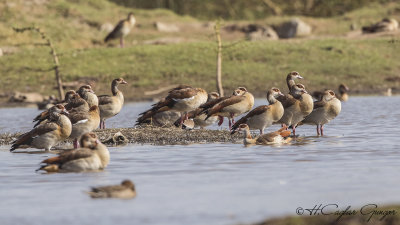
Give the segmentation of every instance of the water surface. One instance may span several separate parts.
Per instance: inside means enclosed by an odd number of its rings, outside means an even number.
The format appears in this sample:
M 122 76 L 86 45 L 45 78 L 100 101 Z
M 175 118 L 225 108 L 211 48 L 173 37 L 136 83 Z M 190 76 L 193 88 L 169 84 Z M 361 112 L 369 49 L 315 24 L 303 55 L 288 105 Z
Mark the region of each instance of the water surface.
M 349 205 L 356 209 L 365 204 L 374 203 L 381 205 L 400 202 L 399 176 L 400 170 L 400 145 L 398 141 L 400 118 L 400 112 L 396 106 L 400 105 L 400 97 L 353 97 L 347 102 L 343 103 L 341 115 L 325 127 L 325 137 L 315 137 L 315 126 L 301 126 L 296 131 L 300 136 L 294 145 L 245 147 L 240 144 L 202 144 L 170 146 L 135 145 L 109 148 L 111 155 L 111 162 L 105 171 L 90 173 L 48 174 L 34 173 L 39 162 L 52 154 L 13 154 L 8 152 L 9 146 L 0 146 L 0 156 L 2 160 L 0 167 L 0 212 L 1 224 L 28 224 L 32 225 L 53 224 L 232 224 L 243 222 L 254 222 L 267 218 L 283 215 L 294 215 L 298 207 L 312 207 L 317 204 L 338 204 L 342 210 Z M 116 199 L 98 200 L 91 199 L 84 193 L 90 186 L 116 184 L 127 178 L 132 179 L 136 184 L 138 195 L 134 200 L 120 200 Z M 0 122 L 0 133 L 29 130 L 32 124 L 29 122 L 38 111 L 34 109 L 16 108 L 12 109 L 0 109 L 3 118 Z M 108 121 L 108 127 L 123 127 L 132 126 L 139 112 L 148 107 L 151 103 L 128 104 L 118 116 Z M 264 104 L 265 100 L 258 100 L 257 104 Z M 273 130 L 279 127 L 275 126 L 267 130 Z

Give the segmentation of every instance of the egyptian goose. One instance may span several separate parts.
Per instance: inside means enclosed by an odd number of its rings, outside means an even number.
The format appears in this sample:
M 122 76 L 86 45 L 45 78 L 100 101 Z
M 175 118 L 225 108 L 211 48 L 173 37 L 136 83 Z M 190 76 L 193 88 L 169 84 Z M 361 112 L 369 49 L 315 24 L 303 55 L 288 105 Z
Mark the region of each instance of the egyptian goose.
M 313 108 L 313 100 L 311 96 L 306 92 L 304 85 L 300 84 L 295 84 L 292 88 L 289 95 L 285 96 L 285 98 L 280 98 L 278 99 L 282 104 L 284 108 L 284 113 L 282 117 L 277 123 L 283 124 L 288 126 L 292 126 L 293 131 L 293 135 L 295 135 L 295 131 L 297 124 L 301 121 L 308 115 L 312 112 Z
M 47 110 L 46 110 L 41 113 L 33 119 L 33 122 L 38 122 L 33 126 L 35 127 L 42 123 L 45 120 L 49 117 L 49 113 L 50 109 L 49 109 Z M 77 93 L 73 90 L 71 90 L 67 92 L 66 91 L 65 98 L 61 103 L 58 104 L 62 104 L 64 107 L 69 103 L 73 96 L 73 95 Z M 53 105 L 52 107 L 54 107 Z
M 293 80 L 298 79 L 303 79 L 303 78 L 297 71 L 293 71 L 288 74 L 287 73 L 286 81 L 289 91 L 291 90 L 291 87 L 295 85 L 295 81 Z
M 74 139 L 74 149 L 79 147 L 78 139 L 84 134 L 92 131 L 98 127 L 100 123 L 99 107 L 95 105 L 89 108 L 88 103 L 77 94 L 75 94 L 72 99 L 70 104 L 74 103 L 78 103 L 79 105 L 83 105 L 76 108 L 72 108 L 69 112 L 68 118 L 71 120 L 72 126 L 72 130 L 70 138 Z
M 336 95 L 337 98 L 341 101 L 347 101 L 349 97 L 347 93 L 349 90 L 349 88 L 344 84 L 340 84 L 338 88 L 338 90 L 340 95 Z M 312 95 L 317 101 L 321 100 L 324 94 L 327 89 L 324 91 L 314 91 L 312 94 Z
M 244 145 L 249 145 L 253 144 L 260 145 L 277 144 L 282 143 L 288 143 L 292 140 L 289 136 L 291 132 L 289 130 L 288 131 L 286 126 L 283 127 L 277 131 L 264 134 L 261 135 L 256 138 L 252 138 L 249 127 L 247 124 L 240 124 L 238 127 L 238 131 L 243 132 L 244 136 Z
M 397 30 L 399 24 L 397 20 L 393 19 L 384 18 L 383 20 L 377 23 L 370 26 L 368 26 L 362 27 L 362 32 L 365 33 L 371 33 L 380 32 L 393 31 Z
M 322 135 L 323 137 L 323 128 L 324 124 L 329 123 L 329 121 L 335 118 L 340 113 L 341 109 L 341 103 L 339 99 L 337 99 L 334 92 L 330 90 L 328 90 L 324 92 L 324 93 L 321 100 L 316 102 L 314 102 L 314 108 L 312 112 L 307 116 L 305 118 L 302 122 L 302 123 L 307 124 L 313 124 L 317 125 L 317 135 Z
M 110 155 L 108 150 L 106 146 L 99 141 L 96 134 L 90 132 L 82 135 L 80 142 L 81 148 L 62 152 L 58 156 L 52 157 L 42 161 L 42 166 L 37 170 L 43 170 L 47 172 L 79 172 L 95 170 L 101 170 L 105 168 L 108 164 L 110 159 Z
M 278 88 L 271 88 L 267 93 L 267 99 L 270 105 L 265 105 L 259 106 L 250 111 L 247 115 L 243 117 L 235 123 L 232 127 L 232 134 L 234 134 L 238 128 L 240 124 L 246 124 L 252 129 L 259 129 L 261 134 L 263 134 L 264 129 L 270 126 L 275 122 L 280 120 L 284 113 L 284 109 L 280 101 L 275 99 L 279 96 L 283 96 L 283 95 Z
M 243 94 L 239 95 L 230 96 L 230 97 L 214 105 L 214 106 L 207 110 L 207 116 L 205 120 L 206 120 L 212 116 L 217 116 L 228 117 L 229 119 L 229 129 L 231 130 L 232 126 L 235 122 L 234 121 L 234 117 L 250 111 L 254 104 L 254 99 L 253 95 L 249 92 L 248 92 L 246 88 L 242 87 L 237 88 L 244 93 Z
M 67 113 L 63 105 L 59 104 L 49 109 L 49 117 L 47 121 L 41 124 L 30 131 L 19 136 L 18 139 L 13 142 L 10 150 L 11 152 L 18 148 L 22 148 L 31 147 L 40 149 L 44 149 L 48 151 L 55 145 L 60 142 L 63 141 L 70 136 L 72 129 L 72 125 L 70 121 L 66 115 Z
M 92 186 L 91 191 L 87 192 L 92 198 L 113 198 L 130 199 L 135 197 L 136 195 L 135 187 L 132 181 L 128 180 L 123 180 L 125 181 L 122 181 L 121 185 L 104 186 L 98 187 L 93 187 Z
M 89 85 L 82 85 L 77 92 L 81 97 L 82 98 L 88 103 L 89 107 L 91 107 L 95 105 L 98 106 L 99 104 L 98 98 L 96 94 L 94 92 L 91 86 Z
M 211 117 L 207 120 L 205 120 L 207 114 L 204 113 L 204 109 L 208 107 L 209 107 L 210 102 L 213 102 L 212 104 L 216 104 L 215 102 L 218 101 L 222 101 L 223 99 L 224 98 L 220 98 L 219 93 L 215 92 L 210 92 L 209 94 L 208 92 L 208 97 L 207 102 L 203 104 L 196 109 L 189 112 L 188 114 L 188 118 L 193 120 L 193 128 L 196 127 L 200 127 L 200 129 L 204 129 L 205 127 L 214 124 L 217 120 L 218 122 L 218 116 L 215 116 Z M 177 128 L 180 124 L 180 119 L 177 119 L 174 124 Z M 186 126 L 188 124 L 182 124 Z
M 120 41 L 120 46 L 121 48 L 124 47 L 124 42 L 123 40 L 124 36 L 125 36 L 130 33 L 131 30 L 134 26 L 136 22 L 136 20 L 133 14 L 134 13 L 129 13 L 127 18 L 119 21 L 119 22 L 112 31 L 108 34 L 104 40 L 104 42 L 108 42 L 109 40 L 118 39 L 119 37 Z
M 104 95 L 98 96 L 99 105 L 101 122 L 100 123 L 100 128 L 106 129 L 105 128 L 105 120 L 114 116 L 118 114 L 122 108 L 122 107 L 124 103 L 124 97 L 122 92 L 118 90 L 118 85 L 121 84 L 127 84 L 127 82 L 122 78 L 118 78 L 113 80 L 111 86 L 112 96 L 106 95 Z
M 345 101 L 344 102 L 348 100 L 349 97 L 347 91 L 348 93 L 349 89 L 345 84 L 340 84 L 338 90 L 340 95 L 336 97 L 341 101 Z
M 145 121 L 151 118 L 155 115 L 160 112 L 169 111 L 173 111 L 182 112 L 182 114 L 180 122 L 180 126 L 182 126 L 184 119 L 189 117 L 186 113 L 197 108 L 201 105 L 207 101 L 207 93 L 204 89 L 200 88 L 194 88 L 190 86 L 185 85 L 181 85 L 173 89 L 169 92 L 168 96 L 158 102 L 159 103 L 153 104 L 152 108 L 140 114 L 141 115 L 137 120 L 136 125 L 141 124 Z

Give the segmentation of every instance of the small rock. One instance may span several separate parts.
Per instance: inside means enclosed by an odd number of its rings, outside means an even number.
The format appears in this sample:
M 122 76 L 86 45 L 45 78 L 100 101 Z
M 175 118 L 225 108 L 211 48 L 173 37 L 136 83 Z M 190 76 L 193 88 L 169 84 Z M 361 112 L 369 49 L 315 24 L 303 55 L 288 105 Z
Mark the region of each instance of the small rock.
M 154 26 L 155 26 L 158 31 L 163 32 L 179 32 L 180 30 L 178 26 L 174 24 L 168 24 L 160 22 L 155 22 Z
M 270 27 L 262 27 L 256 31 L 248 33 L 247 32 L 247 37 L 250 41 L 254 41 L 271 40 L 278 40 L 279 38 L 276 32 Z

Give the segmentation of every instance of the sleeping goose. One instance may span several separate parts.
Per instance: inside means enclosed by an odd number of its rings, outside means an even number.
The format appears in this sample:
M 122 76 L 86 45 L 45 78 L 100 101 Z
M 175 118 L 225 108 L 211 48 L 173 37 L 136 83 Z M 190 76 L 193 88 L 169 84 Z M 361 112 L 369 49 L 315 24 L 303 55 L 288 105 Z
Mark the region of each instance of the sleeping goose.
M 100 128 L 106 129 L 105 128 L 105 120 L 114 116 L 118 114 L 121 110 L 124 103 L 124 97 L 122 92 L 118 90 L 118 85 L 121 84 L 127 84 L 127 82 L 122 78 L 118 78 L 113 80 L 111 86 L 112 96 L 106 95 L 104 95 L 98 96 L 99 105 L 101 122 L 100 123 Z
M 254 96 L 243 87 L 238 87 L 240 95 L 235 95 L 231 96 L 224 100 L 214 105 L 210 108 L 206 110 L 207 114 L 206 120 L 213 116 L 229 117 L 229 129 L 231 130 L 232 126 L 235 122 L 234 121 L 234 117 L 238 116 L 251 110 L 254 104 Z M 243 92 L 243 94 L 240 93 Z
M 368 26 L 362 27 L 362 32 L 365 33 L 385 32 L 390 31 L 394 31 L 398 29 L 399 24 L 397 20 L 395 19 L 384 18 L 383 20 L 377 23 L 370 26 Z
M 121 48 L 124 47 L 124 42 L 123 38 L 128 34 L 129 34 L 131 30 L 134 26 L 136 22 L 136 20 L 133 14 L 134 13 L 129 13 L 127 18 L 123 20 L 119 21 L 119 22 L 112 31 L 108 34 L 104 40 L 104 42 L 107 42 L 114 39 L 120 39 L 120 46 Z
M 99 141 L 96 134 L 90 132 L 82 135 L 80 142 L 81 148 L 62 152 L 58 156 L 52 157 L 42 161 L 42 166 L 37 170 L 43 170 L 47 172 L 79 172 L 95 170 L 101 170 L 105 168 L 108 164 L 110 159 L 110 155 L 108 150 L 106 146 Z
M 283 127 L 277 131 L 264 134 L 261 135 L 256 138 L 252 138 L 249 127 L 247 124 L 240 124 L 238 127 L 238 131 L 243 132 L 244 136 L 244 142 L 243 140 L 244 145 L 249 145 L 253 144 L 260 145 L 277 144 L 282 143 L 288 143 L 292 140 L 289 136 L 291 132 L 289 130 L 288 131 L 286 126 Z
M 132 181 L 128 180 L 124 180 L 120 185 L 104 186 L 91 188 L 91 191 L 87 192 L 92 198 L 113 198 L 130 199 L 135 197 L 136 195 L 135 187 Z
M 320 101 L 314 102 L 314 108 L 312 112 L 307 116 L 305 118 L 302 122 L 302 123 L 307 124 L 313 124 L 317 125 L 317 135 L 319 135 L 323 136 L 323 128 L 324 124 L 329 123 L 329 121 L 333 119 L 340 113 L 341 109 L 341 104 L 340 100 L 337 99 L 334 92 L 330 90 L 328 90 L 324 92 L 324 93 L 321 100 Z
M 284 109 L 280 101 L 276 100 L 277 97 L 283 95 L 278 88 L 271 88 L 267 94 L 267 99 L 270 105 L 265 105 L 259 106 L 250 111 L 250 112 L 235 123 L 232 127 L 232 134 L 234 134 L 239 127 L 240 124 L 247 124 L 250 129 L 259 129 L 261 134 L 263 134 L 264 129 L 270 126 L 275 122 L 281 119 L 284 113 Z
M 284 113 L 281 119 L 277 123 L 283 124 L 287 126 L 292 126 L 293 132 L 294 137 L 295 135 L 295 129 L 298 123 L 304 119 L 308 115 L 312 112 L 313 108 L 313 100 L 311 96 L 306 92 L 304 85 L 300 84 L 295 84 L 292 88 L 289 95 L 285 96 L 285 98 L 280 98 L 278 99 L 282 104 L 284 108 Z
M 36 127 L 30 131 L 19 136 L 18 139 L 13 142 L 10 150 L 11 152 L 18 148 L 25 148 L 29 147 L 41 149 L 44 149 L 49 152 L 52 147 L 70 136 L 72 130 L 72 126 L 70 121 L 66 115 L 67 113 L 63 105 L 59 104 L 58 105 L 51 107 L 49 111 L 49 116 L 47 120 Z
M 158 113 L 166 111 L 175 111 L 183 113 L 180 120 L 180 126 L 182 126 L 184 120 L 188 118 L 188 112 L 197 108 L 201 105 L 207 101 L 207 93 L 204 89 L 200 88 L 194 88 L 190 86 L 185 85 L 181 85 L 176 88 L 172 89 L 168 94 L 168 96 L 161 100 L 157 103 L 153 104 L 152 108 L 140 114 L 141 115 L 137 120 L 136 125 L 142 124 L 145 121 L 154 117 Z

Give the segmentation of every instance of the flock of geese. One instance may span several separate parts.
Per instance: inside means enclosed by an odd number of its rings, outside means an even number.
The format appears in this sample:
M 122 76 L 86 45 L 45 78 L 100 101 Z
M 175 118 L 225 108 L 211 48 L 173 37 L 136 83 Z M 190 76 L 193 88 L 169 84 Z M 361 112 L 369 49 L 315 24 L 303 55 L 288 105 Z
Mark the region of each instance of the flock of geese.
M 156 103 L 148 110 L 140 114 L 135 126 L 144 126 L 148 124 L 162 126 L 168 122 L 182 128 L 187 128 L 189 124 L 203 128 L 218 122 L 219 127 L 223 122 L 225 116 L 228 120 L 230 133 L 243 132 L 243 144 L 265 144 L 288 143 L 296 137 L 296 127 L 302 124 L 309 124 L 316 125 L 318 135 L 324 135 L 323 127 L 338 115 L 341 110 L 341 102 L 332 90 L 314 93 L 318 99 L 315 103 L 303 84 L 296 83 L 295 79 L 304 79 L 298 72 L 294 71 L 288 74 L 286 78 L 289 94 L 285 95 L 277 88 L 273 87 L 269 89 L 266 97 L 270 105 L 262 105 L 252 109 L 254 105 L 254 96 L 244 87 L 239 87 L 234 90 L 231 96 L 221 97 L 215 92 L 207 93 L 204 89 L 181 85 L 169 91 L 167 96 Z M 110 160 L 110 154 L 106 146 L 100 142 L 96 134 L 91 131 L 99 127 L 105 130 L 105 121 L 119 113 L 124 103 L 123 93 L 118 89 L 118 85 L 127 83 L 122 77 L 112 80 L 111 87 L 112 95 L 96 95 L 90 85 L 81 86 L 78 91 L 71 90 L 66 93 L 64 101 L 51 107 L 34 118 L 35 125 L 32 130 L 21 135 L 12 143 L 11 152 L 19 148 L 35 148 L 50 151 L 52 147 L 69 138 L 73 139 L 74 149 L 62 151 L 56 156 L 48 158 L 42 161 L 39 169 L 49 173 L 56 172 L 77 172 L 99 170 L 106 168 Z M 93 197 L 110 197 L 131 198 L 136 195 L 133 183 L 126 179 L 121 185 L 93 188 L 88 194 Z M 264 134 L 264 129 L 274 124 L 282 124 L 281 128 L 277 131 Z M 339 89 L 341 99 L 346 101 L 348 88 L 342 84 Z M 260 135 L 254 139 L 250 133 L 250 129 L 259 130 Z M 246 113 L 246 114 L 235 122 L 235 118 Z M 293 134 L 291 137 L 291 131 L 287 128 L 292 128 Z

